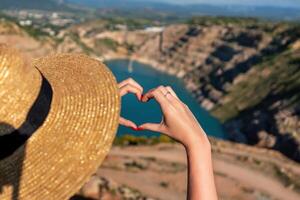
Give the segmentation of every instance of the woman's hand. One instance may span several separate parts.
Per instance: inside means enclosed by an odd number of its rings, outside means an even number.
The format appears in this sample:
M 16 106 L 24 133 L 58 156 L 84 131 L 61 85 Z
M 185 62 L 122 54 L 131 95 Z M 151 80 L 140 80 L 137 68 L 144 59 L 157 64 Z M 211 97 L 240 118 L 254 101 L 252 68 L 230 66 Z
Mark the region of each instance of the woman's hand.
M 160 86 L 154 89 L 153 89 L 148 92 L 141 98 L 144 103 L 153 98 L 157 100 L 161 107 L 163 115 L 163 121 L 159 124 L 147 123 L 140 126 L 140 128 L 163 133 L 182 143 L 186 148 L 194 144 L 198 145 L 207 144 L 209 149 L 209 143 L 205 133 L 196 119 L 190 110 L 177 96 L 171 87 Z
M 159 124 L 147 123 L 140 126 L 141 128 L 163 133 L 181 142 L 186 148 L 188 164 L 188 185 L 187 200 L 218 200 L 214 179 L 213 169 L 212 165 L 210 144 L 205 133 L 187 106 L 181 102 L 171 87 L 158 86 L 160 87 L 149 91 L 142 97 L 142 101 L 145 102 L 152 98 L 156 99 L 160 105 L 163 113 L 163 121 Z
M 120 91 L 120 93 L 121 97 L 129 93 L 131 93 L 135 94 L 140 101 L 143 93 L 143 88 L 135 81 L 131 78 L 130 78 L 123 81 L 118 84 Z M 120 117 L 119 123 L 122 125 L 132 128 L 137 130 L 138 129 L 136 124 L 133 122 L 122 117 Z

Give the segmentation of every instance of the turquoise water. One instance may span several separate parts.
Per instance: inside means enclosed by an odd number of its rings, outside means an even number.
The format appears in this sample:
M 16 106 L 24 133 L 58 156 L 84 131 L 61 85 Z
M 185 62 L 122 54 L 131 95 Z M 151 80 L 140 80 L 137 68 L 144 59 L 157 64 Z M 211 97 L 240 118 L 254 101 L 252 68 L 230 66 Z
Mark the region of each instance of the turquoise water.
M 119 82 L 130 77 L 137 81 L 144 89 L 146 91 L 160 85 L 168 85 L 172 87 L 182 101 L 186 103 L 194 114 L 208 135 L 220 138 L 225 138 L 225 134 L 219 121 L 213 117 L 199 105 L 189 92 L 185 89 L 184 84 L 181 80 L 177 78 L 158 71 L 152 68 L 148 65 L 142 64 L 137 62 L 133 62 L 132 72 L 129 74 L 128 65 L 128 60 L 114 60 L 106 62 L 107 66 L 111 69 Z M 147 103 L 140 103 L 132 93 L 127 95 L 122 98 L 122 108 L 121 115 L 126 118 L 131 120 L 138 125 L 147 122 L 154 122 L 159 123 L 161 120 L 161 113 L 159 105 L 153 100 L 152 100 Z M 141 131 L 137 132 L 125 127 L 119 126 L 118 135 L 128 134 L 148 136 L 157 136 L 160 134 L 148 131 Z

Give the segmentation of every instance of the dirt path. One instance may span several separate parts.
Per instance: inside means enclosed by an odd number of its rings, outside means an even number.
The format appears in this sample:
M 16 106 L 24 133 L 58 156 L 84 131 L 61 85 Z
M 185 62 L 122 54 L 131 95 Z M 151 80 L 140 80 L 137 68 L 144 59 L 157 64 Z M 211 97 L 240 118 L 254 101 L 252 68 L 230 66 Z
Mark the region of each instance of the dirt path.
M 214 167 L 216 172 L 227 174 L 227 177 L 228 176 L 237 180 L 241 183 L 247 184 L 253 188 L 263 191 L 269 194 L 270 194 L 277 199 L 286 200 L 298 200 L 300 199 L 300 195 L 297 193 L 285 187 L 280 183 L 277 181 L 258 172 L 247 169 L 249 168 L 234 165 L 234 164 L 223 162 L 225 161 L 219 160 L 214 160 Z
M 163 174 L 155 173 L 150 171 L 140 172 L 128 172 L 124 173 L 124 171 L 118 171 L 110 169 L 100 169 L 98 174 L 108 179 L 112 179 L 119 183 L 127 185 L 140 191 L 144 195 L 152 197 L 156 199 L 167 200 L 181 200 L 185 199 L 186 190 L 184 187 L 168 186 L 168 188 L 160 186 L 162 183 L 171 182 L 175 182 L 184 185 L 186 184 L 185 177 L 187 173 L 183 172 L 174 176 L 174 174 Z
M 278 181 L 258 171 L 251 169 L 246 166 L 239 165 L 224 161 L 223 159 L 218 159 L 216 155 L 213 160 L 214 164 L 214 170 L 217 175 L 216 178 L 221 180 L 217 181 L 219 190 L 224 190 L 222 192 L 229 190 L 234 190 L 234 185 L 241 185 L 245 188 L 250 188 L 261 192 L 273 198 L 270 199 L 289 200 L 296 200 L 300 199 L 300 195 L 290 189 L 285 187 Z M 146 194 L 154 197 L 159 193 L 164 195 L 158 195 L 162 199 L 184 199 L 185 194 L 186 174 L 185 176 L 186 171 L 176 175 L 170 174 L 159 174 L 149 171 L 143 171 L 139 173 L 135 172 L 130 172 L 118 171 L 110 169 L 101 169 L 98 173 L 109 176 L 118 182 L 126 184 L 132 187 L 137 188 L 142 192 Z M 163 148 L 158 146 L 152 147 L 134 147 L 120 148 L 116 147 L 110 152 L 110 156 L 116 157 L 139 158 L 153 158 L 171 162 L 186 164 L 186 156 L 183 148 L 177 145 L 176 146 Z M 161 180 L 165 180 L 171 182 L 180 181 L 180 185 L 173 184 L 168 188 L 161 187 Z M 234 199 L 259 199 L 257 198 L 237 197 L 238 195 Z M 176 189 L 176 192 L 169 192 L 172 190 Z M 218 175 L 222 174 L 222 177 L 218 177 Z M 226 184 L 229 180 L 231 183 Z M 129 179 L 127 177 L 135 177 Z M 240 193 L 246 191 L 238 191 Z

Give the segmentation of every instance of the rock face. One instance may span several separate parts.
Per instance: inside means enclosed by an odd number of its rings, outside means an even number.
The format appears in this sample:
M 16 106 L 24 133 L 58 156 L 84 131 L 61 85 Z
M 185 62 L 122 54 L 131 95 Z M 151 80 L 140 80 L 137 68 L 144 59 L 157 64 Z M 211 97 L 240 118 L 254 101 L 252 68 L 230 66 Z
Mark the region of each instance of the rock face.
M 278 150 L 287 156 L 299 162 L 300 160 L 300 151 L 299 146 L 300 142 L 299 115 L 299 90 L 300 64 L 299 62 L 300 50 L 294 51 L 284 51 L 272 58 L 253 67 L 249 72 L 245 73 L 243 80 L 231 87 L 229 92 L 221 98 L 219 104 L 214 108 L 213 113 L 217 116 L 225 121 L 225 126 L 231 135 L 232 140 L 261 146 Z M 246 136 L 241 139 L 241 135 Z
M 95 40 L 109 40 L 114 46 L 106 45 L 104 54 L 94 52 L 104 58 L 129 57 L 151 64 L 158 69 L 177 76 L 184 79 L 187 88 L 193 92 L 201 105 L 211 112 L 224 123 L 230 138 L 234 141 L 276 149 L 295 160 L 300 161 L 300 151 L 299 146 L 300 142 L 299 115 L 299 78 L 300 71 L 299 48 L 300 26 L 285 24 L 266 24 L 256 23 L 247 25 L 243 24 L 228 23 L 220 24 L 210 23 L 206 24 L 180 24 L 167 26 L 161 33 L 148 33 L 142 30 L 129 32 L 119 31 L 111 32 L 103 31 L 93 32 L 93 37 L 89 35 L 82 35 L 82 41 L 89 41 L 85 44 L 91 48 L 95 48 Z

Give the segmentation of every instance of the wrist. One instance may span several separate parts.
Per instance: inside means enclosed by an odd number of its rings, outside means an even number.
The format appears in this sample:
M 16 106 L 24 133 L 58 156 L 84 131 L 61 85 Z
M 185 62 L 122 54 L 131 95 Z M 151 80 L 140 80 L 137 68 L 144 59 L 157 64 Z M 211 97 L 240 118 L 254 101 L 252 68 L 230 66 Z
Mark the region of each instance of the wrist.
M 187 152 L 187 153 L 191 153 L 195 151 L 199 153 L 201 153 L 201 152 L 207 155 L 210 155 L 211 153 L 211 145 L 208 139 L 208 138 L 205 133 L 201 131 L 202 132 L 198 132 L 190 135 L 193 135 L 193 137 L 191 137 L 186 141 L 183 144 Z

